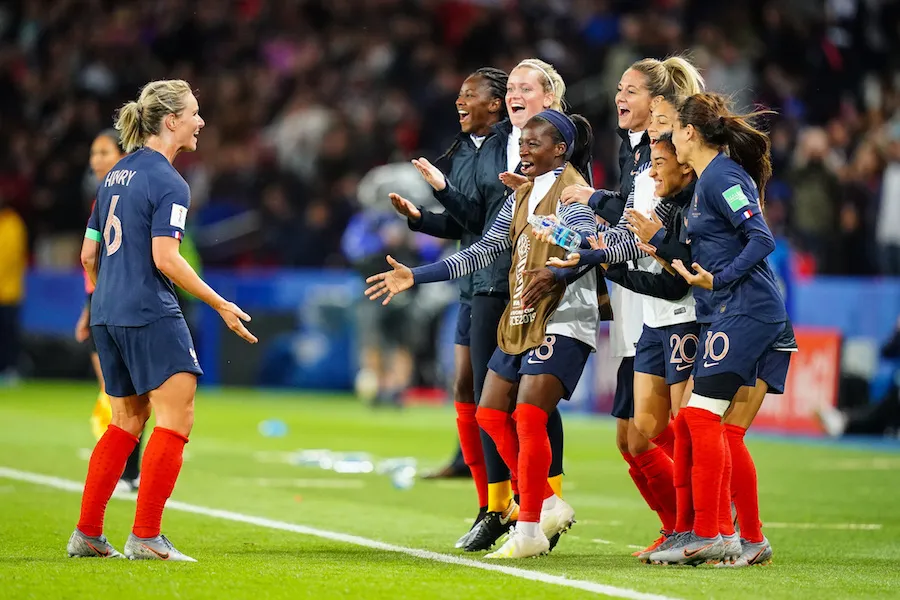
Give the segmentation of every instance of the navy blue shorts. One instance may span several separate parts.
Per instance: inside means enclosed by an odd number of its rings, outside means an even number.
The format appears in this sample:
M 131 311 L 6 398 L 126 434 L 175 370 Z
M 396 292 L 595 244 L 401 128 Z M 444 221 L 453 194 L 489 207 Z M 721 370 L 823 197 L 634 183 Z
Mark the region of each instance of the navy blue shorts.
M 794 351 L 786 350 L 780 350 L 773 347 L 768 350 L 760 360 L 757 366 L 757 379 L 763 380 L 768 386 L 768 393 L 773 394 L 783 394 L 784 392 L 791 356 Z
M 108 325 L 96 325 L 91 327 L 94 340 L 99 356 L 107 393 L 114 398 L 145 394 L 159 387 L 173 375 L 182 372 L 192 373 L 198 376 L 203 374 L 197 359 L 191 335 L 184 318 L 179 316 L 162 318 L 150 324 L 138 327 L 128 327 Z
M 522 375 L 533 375 L 550 374 L 559 379 L 564 388 L 564 399 L 569 399 L 579 380 L 591 351 L 587 344 L 569 337 L 556 335 L 547 335 L 541 345 L 520 355 L 509 355 L 497 347 L 488 364 L 488 368 L 509 381 L 518 382 Z
M 455 333 L 454 344 L 467 347 L 470 346 L 471 318 L 471 304 L 467 303 L 461 303 L 459 307 Z
M 723 373 L 735 373 L 741 377 L 744 385 L 754 387 L 757 379 L 757 365 L 785 328 L 785 322 L 773 323 L 766 323 L 744 315 L 734 315 L 709 324 L 702 324 L 700 338 L 703 344 L 703 350 L 695 363 L 693 373 L 695 379 Z
M 634 416 L 634 390 L 633 383 L 634 379 L 635 357 L 623 357 L 617 371 L 617 382 L 614 399 L 613 408 L 610 415 L 618 419 L 632 419 Z
M 686 381 L 690 376 L 700 347 L 699 338 L 700 326 L 695 322 L 652 328 L 645 325 L 636 348 L 634 371 L 665 378 L 666 384 L 671 385 Z

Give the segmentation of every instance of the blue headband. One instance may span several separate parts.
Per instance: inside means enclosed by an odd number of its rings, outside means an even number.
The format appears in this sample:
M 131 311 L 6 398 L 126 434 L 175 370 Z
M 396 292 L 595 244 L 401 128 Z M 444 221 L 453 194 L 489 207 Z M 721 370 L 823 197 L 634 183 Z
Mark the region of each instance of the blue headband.
M 547 109 L 535 116 L 545 119 L 555 126 L 562 136 L 567 146 L 566 156 L 570 158 L 574 150 L 576 135 L 576 128 L 573 122 L 568 116 L 561 112 L 553 109 Z

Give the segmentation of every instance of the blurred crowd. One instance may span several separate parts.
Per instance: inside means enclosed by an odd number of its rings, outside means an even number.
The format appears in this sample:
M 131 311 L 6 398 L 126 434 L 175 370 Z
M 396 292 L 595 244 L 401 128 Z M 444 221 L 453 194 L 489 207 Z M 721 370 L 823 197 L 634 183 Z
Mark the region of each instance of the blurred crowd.
M 32 263 L 49 266 L 73 266 L 95 185 L 86 169 L 92 136 L 110 125 L 114 110 L 150 79 L 182 77 L 195 86 L 206 123 L 197 153 L 180 156 L 176 164 L 192 186 L 191 230 L 207 265 L 343 266 L 350 262 L 340 248 L 343 231 L 360 208 L 359 181 L 374 167 L 423 155 L 435 158 L 448 146 L 459 126 L 453 103 L 464 75 L 485 64 L 510 69 L 521 57 L 538 56 L 554 64 L 568 82 L 570 108 L 590 118 L 596 133 L 596 182 L 614 187 L 617 150 L 612 99 L 619 76 L 635 58 L 689 52 L 713 89 L 733 94 L 739 106 L 765 105 L 779 112 L 770 122 L 776 175 L 767 197 L 767 217 L 779 237 L 793 248 L 800 271 L 834 274 L 900 274 L 900 3 L 883 0 L 788 0 L 772 1 L 648 0 L 641 3 L 607 0 L 152 0 L 137 2 L 96 0 L 20 0 L 0 4 L 0 200 L 20 213 L 28 228 Z M 391 210 L 386 196 L 376 209 Z

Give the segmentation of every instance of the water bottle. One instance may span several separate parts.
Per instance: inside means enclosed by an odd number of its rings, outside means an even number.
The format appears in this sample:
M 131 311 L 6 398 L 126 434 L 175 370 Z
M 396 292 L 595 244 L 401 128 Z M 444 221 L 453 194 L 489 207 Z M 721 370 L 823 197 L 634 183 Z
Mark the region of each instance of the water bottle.
M 288 428 L 287 424 L 280 420 L 276 419 L 268 419 L 259 423 L 258 430 L 261 435 L 265 437 L 284 437 L 288 432 Z
M 530 215 L 527 222 L 534 227 L 537 234 L 551 229 L 551 242 L 565 249 L 569 252 L 573 252 L 579 248 L 581 243 L 581 238 L 580 234 L 558 222 L 553 221 L 546 216 Z

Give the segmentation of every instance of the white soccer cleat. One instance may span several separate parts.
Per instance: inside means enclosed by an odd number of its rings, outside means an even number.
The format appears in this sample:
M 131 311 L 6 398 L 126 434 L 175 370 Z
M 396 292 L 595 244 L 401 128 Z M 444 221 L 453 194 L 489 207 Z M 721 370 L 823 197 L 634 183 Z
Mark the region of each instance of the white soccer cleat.
M 548 540 L 552 538 L 568 531 L 575 522 L 574 518 L 575 512 L 571 506 L 559 497 L 555 495 L 545 501 L 545 507 L 548 503 L 552 506 L 546 509 L 542 509 L 540 517 L 540 526 L 545 536 Z
M 124 548 L 124 553 L 127 558 L 133 560 L 158 560 L 188 562 L 197 562 L 195 559 L 184 554 L 177 550 L 171 542 L 163 535 L 156 536 L 155 538 L 138 538 L 132 532 L 129 536 Z
M 120 553 L 110 544 L 105 536 L 91 537 L 86 535 L 76 528 L 69 540 L 67 546 L 67 550 L 69 557 L 76 558 L 123 558 L 122 554 Z
M 499 549 L 486 555 L 485 558 L 490 559 L 510 559 L 535 557 L 545 554 L 549 551 L 549 540 L 539 528 L 536 538 L 522 534 L 517 528 L 512 528 L 506 541 Z

